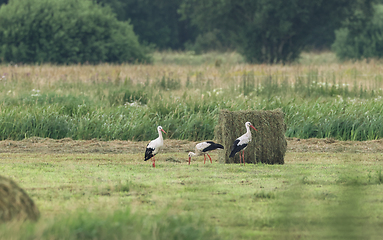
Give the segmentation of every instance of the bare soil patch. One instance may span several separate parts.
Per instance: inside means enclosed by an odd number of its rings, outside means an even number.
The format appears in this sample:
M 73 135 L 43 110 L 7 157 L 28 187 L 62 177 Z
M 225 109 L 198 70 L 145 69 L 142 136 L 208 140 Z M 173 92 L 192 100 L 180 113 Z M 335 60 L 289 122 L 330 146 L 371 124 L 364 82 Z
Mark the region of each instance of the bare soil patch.
M 34 137 L 18 141 L 8 140 L 0 141 L 0 153 L 27 153 L 25 152 L 46 154 L 57 153 L 93 153 L 108 154 L 113 153 L 117 154 L 128 153 L 145 153 L 145 148 L 149 141 L 140 141 L 142 142 L 116 140 L 112 141 L 101 141 L 96 139 L 90 140 L 73 140 L 68 138 L 56 140 L 57 139 L 40 138 Z M 338 152 L 361 153 L 370 153 L 383 152 L 383 139 L 370 141 L 339 141 L 332 139 L 309 139 L 287 138 L 287 152 Z M 182 140 L 174 140 L 166 139 L 164 145 L 163 152 L 188 152 L 194 150 L 194 147 L 197 142 Z

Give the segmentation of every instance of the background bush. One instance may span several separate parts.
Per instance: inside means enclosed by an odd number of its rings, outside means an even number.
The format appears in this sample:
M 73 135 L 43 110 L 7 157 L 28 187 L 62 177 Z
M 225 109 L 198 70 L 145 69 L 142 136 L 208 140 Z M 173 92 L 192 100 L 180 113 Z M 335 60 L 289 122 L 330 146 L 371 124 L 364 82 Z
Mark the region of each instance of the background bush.
M 0 13 L 0 58 L 6 62 L 39 63 L 46 62 L 62 64 L 76 63 L 123 62 L 149 62 L 150 58 L 146 54 L 145 48 L 140 45 L 129 22 L 119 22 L 110 8 L 98 5 L 89 0 L 78 1 L 74 0 L 15 0 L 1 6 Z
M 372 19 L 367 19 L 361 12 L 356 12 L 355 17 L 352 22 L 349 23 L 347 27 L 336 30 L 336 39 L 332 47 L 337 55 L 337 57 L 343 60 L 350 59 L 375 58 L 383 58 L 383 4 L 379 4 L 374 7 L 374 13 Z

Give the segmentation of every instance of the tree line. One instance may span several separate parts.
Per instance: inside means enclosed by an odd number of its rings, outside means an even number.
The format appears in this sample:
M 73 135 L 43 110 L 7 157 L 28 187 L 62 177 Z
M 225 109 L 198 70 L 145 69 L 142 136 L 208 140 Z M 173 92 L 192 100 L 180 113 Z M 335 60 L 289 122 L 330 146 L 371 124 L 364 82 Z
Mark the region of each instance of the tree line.
M 3 62 L 52 62 L 56 63 L 101 62 L 150 62 L 149 49 L 168 50 L 190 50 L 200 53 L 213 50 L 223 51 L 236 50 L 252 63 L 288 63 L 294 61 L 303 50 L 318 49 L 333 49 L 341 59 L 379 57 L 383 54 L 383 34 L 381 30 L 383 25 L 383 0 L 201 0 L 73 0 L 0 0 L 0 57 Z

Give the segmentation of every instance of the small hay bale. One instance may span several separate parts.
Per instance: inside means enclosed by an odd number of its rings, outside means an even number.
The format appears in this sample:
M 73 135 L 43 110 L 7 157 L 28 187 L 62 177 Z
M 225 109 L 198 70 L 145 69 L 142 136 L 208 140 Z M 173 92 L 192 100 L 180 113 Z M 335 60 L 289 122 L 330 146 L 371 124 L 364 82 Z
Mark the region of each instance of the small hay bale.
M 219 151 L 219 161 L 223 163 L 239 163 L 239 153 L 233 158 L 229 158 L 232 145 L 235 139 L 246 133 L 245 122 L 250 121 L 259 132 L 252 130 L 252 141 L 245 150 L 245 159 L 246 163 L 255 163 L 278 164 L 284 164 L 284 157 L 287 147 L 287 142 L 285 137 L 286 127 L 284 120 L 284 113 L 279 109 L 270 111 L 237 111 L 233 112 L 225 110 L 222 110 L 219 115 L 218 123 L 215 129 L 215 138 L 225 147 L 224 151 Z
M 40 215 L 39 211 L 31 198 L 27 195 L 25 191 L 21 188 L 13 181 L 4 177 L 0 176 L 0 223 L 12 220 L 16 220 L 21 221 L 28 220 L 37 221 Z

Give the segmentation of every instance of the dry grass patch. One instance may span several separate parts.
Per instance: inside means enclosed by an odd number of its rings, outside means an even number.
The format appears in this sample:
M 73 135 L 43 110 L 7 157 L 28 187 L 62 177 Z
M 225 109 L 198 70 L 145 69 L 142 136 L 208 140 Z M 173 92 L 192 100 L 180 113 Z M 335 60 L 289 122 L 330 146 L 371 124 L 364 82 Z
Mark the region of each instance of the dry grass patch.
M 315 73 L 318 81 L 323 81 L 327 79 L 336 79 L 338 84 L 348 84 L 351 88 L 355 83 L 358 86 L 362 85 L 370 89 L 382 88 L 382 62 L 373 60 L 368 63 L 364 61 L 339 63 L 333 62 L 328 64 L 316 63 L 304 65 L 268 65 L 262 64 L 258 65 L 244 64 L 226 64 L 220 68 L 210 64 L 193 65 L 130 65 L 126 64 L 118 65 L 109 64 L 91 65 L 80 65 L 60 66 L 46 64 L 37 66 L 29 65 L 0 65 L 0 78 L 5 75 L 5 79 L 9 81 L 16 81 L 25 80 L 38 89 L 45 86 L 53 86 L 59 82 L 73 83 L 77 82 L 88 83 L 101 83 L 110 82 L 119 83 L 127 80 L 134 84 L 143 84 L 150 82 L 156 81 L 163 76 L 167 76 L 171 78 L 179 79 L 182 85 L 185 86 L 188 80 L 205 82 L 209 81 L 212 87 L 225 87 L 228 82 L 235 82 L 240 84 L 244 73 L 253 72 L 255 77 L 270 76 L 274 76 L 281 81 L 286 81 L 290 83 L 295 83 L 299 77 L 305 76 L 309 74 Z
M 0 224 L 9 221 L 21 221 L 28 220 L 37 221 L 40 216 L 40 212 L 32 199 L 28 196 L 26 192 L 21 188 L 13 181 L 0 175 Z

